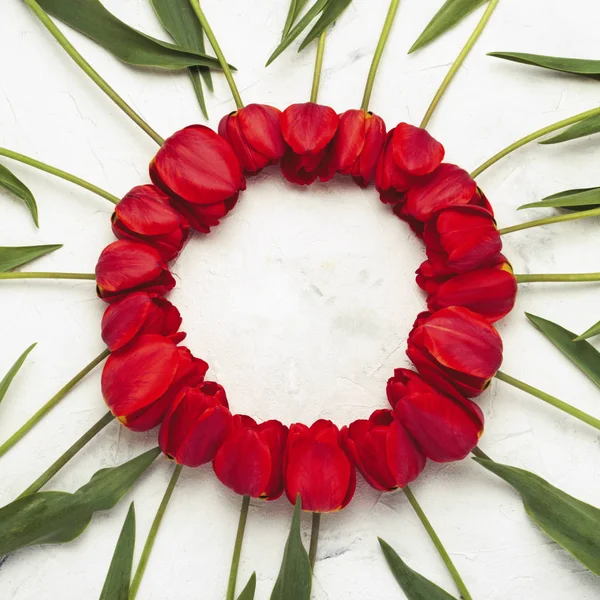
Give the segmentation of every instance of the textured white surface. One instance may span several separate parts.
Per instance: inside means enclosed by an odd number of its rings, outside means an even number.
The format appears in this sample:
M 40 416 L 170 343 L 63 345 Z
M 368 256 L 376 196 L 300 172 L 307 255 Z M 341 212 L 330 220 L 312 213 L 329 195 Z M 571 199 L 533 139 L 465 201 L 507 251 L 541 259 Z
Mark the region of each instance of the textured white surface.
M 238 207 L 211 236 L 194 239 L 173 269 L 181 280 L 172 297 L 182 311 L 190 348 L 211 363 L 210 374 L 226 387 L 234 410 L 287 421 L 333 418 L 341 425 L 385 405 L 384 384 L 394 367 L 405 365 L 405 340 L 412 321 L 424 303 L 412 277 L 423 255 L 418 240 L 380 204 L 373 190 L 362 191 L 343 181 L 302 191 L 289 186 L 272 170 L 252 180 Z M 598 58 L 597 29 L 600 7 L 592 0 L 504 0 L 437 112 L 429 128 L 446 146 L 448 159 L 471 169 L 509 143 L 536 128 L 596 105 L 599 84 L 488 59 L 486 51 L 509 50 Z M 5 0 L 0 15 L 0 144 L 65 168 L 119 195 L 147 179 L 147 165 L 157 147 L 82 75 L 20 1 Z M 431 464 L 413 488 L 476 600 L 591 600 L 600 596 L 600 582 L 529 523 L 517 495 L 470 460 L 446 466 Z M 64 383 L 101 351 L 99 323 L 103 307 L 89 282 L 3 282 L 1 292 L 0 372 L 4 372 L 27 345 L 39 342 L 0 408 L 0 439 L 5 439 Z M 455 594 L 453 583 L 402 493 L 382 496 L 360 481 L 355 500 L 345 512 L 323 518 L 313 597 L 318 600 L 382 600 L 402 597 L 379 551 L 376 536 L 384 537 L 414 568 Z M 139 600 L 222 599 L 241 500 L 220 485 L 208 468 L 183 472 L 140 590 Z M 497 460 L 530 469 L 577 497 L 600 506 L 600 461 L 596 431 L 520 392 L 497 383 L 480 399 L 488 425 L 480 446 Z M 135 500 L 138 519 L 138 555 L 171 470 L 159 460 L 125 500 L 113 512 L 96 516 L 86 533 L 68 546 L 32 548 L 11 556 L 0 570 L 0 599 L 82 600 L 98 597 L 129 500 Z M 506 345 L 504 370 L 597 415 L 600 392 L 525 321 L 525 309 L 580 332 L 599 318 L 596 285 L 537 285 L 522 288 L 515 312 L 499 325 Z M 1 197 L 0 239 L 3 245 L 63 242 L 66 247 L 27 268 L 38 270 L 92 271 L 101 248 L 111 240 L 109 203 L 70 185 L 13 163 L 9 166 L 31 186 L 39 201 L 41 229 L 36 230 L 21 203 Z M 237 77 L 244 100 L 270 103 L 281 107 L 308 98 L 315 48 L 298 55 L 291 48 L 267 70 L 262 65 L 278 40 L 288 3 L 283 0 L 205 1 L 205 9 L 230 60 L 240 69 Z M 429 48 L 409 58 L 405 52 L 442 1 L 403 0 L 371 104 L 390 126 L 403 119 L 417 124 L 447 68 L 479 18 L 478 13 Z M 551 147 L 529 146 L 492 168 L 480 181 L 496 208 L 500 226 L 549 214 L 545 211 L 515 212 L 517 206 L 563 189 L 599 185 L 597 139 Z M 106 411 L 99 393 L 99 369 L 74 391 L 26 439 L 1 460 L 0 505 L 9 502 Z M 188 80 L 184 74 L 153 74 L 128 68 L 71 30 L 67 34 L 87 58 L 162 135 L 202 119 Z M 340 110 L 357 106 L 388 2 L 356 0 L 329 35 L 320 100 Z M 506 252 L 518 272 L 600 271 L 598 222 L 593 220 L 512 234 L 506 240 Z M 257 600 L 269 598 L 292 513 L 286 499 L 271 504 L 252 502 L 241 566 L 240 588 L 255 569 L 258 577 Z M 155 444 L 155 434 L 134 435 L 113 423 L 52 481 L 51 489 L 74 490 L 99 468 L 118 464 Z M 121 18 L 153 35 L 163 36 L 147 0 L 104 1 Z M 216 95 L 208 98 L 212 125 L 233 106 L 223 79 L 216 77 Z

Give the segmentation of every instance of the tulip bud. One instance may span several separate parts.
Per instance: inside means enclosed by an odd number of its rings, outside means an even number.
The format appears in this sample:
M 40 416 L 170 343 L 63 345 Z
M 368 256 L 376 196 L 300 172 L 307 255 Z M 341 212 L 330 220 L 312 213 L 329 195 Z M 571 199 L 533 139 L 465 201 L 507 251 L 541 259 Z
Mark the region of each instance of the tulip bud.
M 477 396 L 488 386 L 491 379 L 499 369 L 502 362 L 502 341 L 498 333 L 488 321 L 479 315 L 465 308 L 452 306 L 433 313 L 423 313 L 419 315 L 409 336 L 407 354 L 422 376 L 439 389 L 445 389 L 449 382 L 463 395 L 467 397 Z
M 346 506 L 353 497 L 356 485 L 355 467 L 341 446 L 338 427 L 330 421 L 318 420 L 310 428 L 300 423 L 293 424 L 290 428 L 284 460 L 284 475 L 286 495 L 291 503 L 295 503 L 298 494 L 300 494 L 303 510 L 313 512 L 328 512 L 340 510 Z
M 413 371 L 402 369 L 396 369 L 393 377 L 389 379 L 387 386 L 387 394 L 396 416 L 408 431 L 426 457 L 437 462 L 450 462 L 464 459 L 477 444 L 482 433 L 484 420 L 480 409 L 475 403 L 463 397 L 451 386 L 447 385 L 441 390 L 434 387 Z
M 270 164 L 276 164 L 284 154 L 285 144 L 281 131 L 281 111 L 271 106 L 258 104 L 250 104 L 223 117 L 219 125 L 219 134 L 230 143 L 244 171 L 250 174 L 255 174 Z
M 405 428 L 390 410 L 378 410 L 373 413 L 368 420 L 357 420 L 347 427 L 342 428 L 341 435 L 343 446 L 352 458 L 356 466 L 367 482 L 374 488 L 381 491 L 390 491 L 399 487 L 401 488 L 417 478 L 425 466 L 425 456 Z
M 170 206 L 168 197 L 160 189 L 153 185 L 142 185 L 132 189 L 117 205 L 111 219 L 113 232 L 117 238 L 140 241 L 158 250 L 164 260 L 169 261 L 176 257 L 182 248 L 189 235 L 189 225 L 185 217 Z
M 197 387 L 190 387 L 181 391 L 172 404 L 161 426 L 159 433 L 159 446 L 164 453 L 179 464 L 191 467 L 197 467 L 213 460 L 217 451 L 229 433 L 232 419 L 224 389 L 216 382 L 205 382 Z
M 280 497 L 284 490 L 283 473 L 283 457 L 289 428 L 274 420 L 267 421 L 259 425 L 250 417 L 243 415 L 234 415 L 232 430 L 216 454 L 213 465 L 215 473 L 221 482 L 238 494 L 269 500 L 273 500 Z
M 143 291 L 152 295 L 164 295 L 175 286 L 175 281 L 170 273 L 164 260 L 157 250 L 148 245 L 127 240 L 120 240 L 110 244 L 102 251 L 95 270 L 98 296 L 108 303 L 118 300 L 135 291 Z

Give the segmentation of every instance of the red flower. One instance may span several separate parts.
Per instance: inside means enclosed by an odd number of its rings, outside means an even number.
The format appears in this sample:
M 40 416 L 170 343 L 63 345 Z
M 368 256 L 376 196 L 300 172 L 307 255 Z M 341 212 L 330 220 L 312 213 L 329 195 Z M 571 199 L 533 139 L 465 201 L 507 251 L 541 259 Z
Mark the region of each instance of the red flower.
M 104 398 L 112 413 L 126 426 L 135 431 L 145 431 L 156 427 L 163 419 L 175 395 L 186 385 L 195 385 L 202 382 L 208 366 L 205 362 L 194 358 L 186 348 L 178 348 L 172 340 L 156 334 L 146 334 L 138 337 L 126 346 L 112 353 L 107 360 L 102 375 L 101 387 Z
M 358 420 L 341 430 L 341 436 L 344 447 L 367 482 L 376 489 L 383 491 L 390 491 L 399 487 L 401 488 L 417 478 L 425 466 L 425 456 L 405 428 L 390 410 L 378 410 L 373 413 L 368 420 Z
M 211 461 L 230 431 L 232 419 L 224 389 L 219 384 L 212 382 L 205 382 L 197 387 L 189 387 L 178 394 L 164 419 L 159 432 L 159 444 L 162 451 L 179 464 L 191 467 L 196 467 Z
M 366 187 L 374 180 L 378 161 L 386 141 L 386 129 L 384 121 L 378 115 L 362 110 L 349 110 L 339 116 L 339 125 L 331 149 L 331 169 L 345 175 L 351 175 L 359 186 Z
M 303 510 L 313 512 L 329 512 L 339 510 L 345 507 L 353 497 L 356 485 L 356 475 L 354 466 L 340 444 L 339 429 L 330 421 L 318 420 L 310 428 L 302 424 L 293 424 L 290 428 L 284 460 L 284 469 L 285 491 L 290 502 L 295 503 L 296 497 L 300 494 Z
M 184 214 L 195 229 L 207 233 L 211 226 L 218 225 L 220 219 L 235 206 L 239 192 L 245 189 L 246 184 L 239 161 L 229 143 L 216 133 L 207 127 L 199 125 L 193 125 L 180 130 L 167 139 L 150 164 L 150 175 L 154 184 L 167 193 L 178 210 Z
M 428 175 L 437 169 L 443 160 L 445 153 L 444 147 L 428 133 L 425 129 L 413 126 L 406 123 L 400 123 L 394 130 L 392 140 L 392 152 L 394 161 L 399 168 L 410 176 L 417 177 Z
M 135 291 L 144 291 L 152 295 L 163 295 L 175 286 L 175 281 L 169 271 L 165 261 L 157 250 L 148 245 L 127 240 L 120 240 L 110 244 L 102 252 L 95 269 L 98 296 L 107 302 L 114 302 Z
M 417 319 L 409 336 L 407 354 L 424 378 L 440 389 L 447 387 L 446 381 L 450 382 L 466 397 L 478 396 L 487 386 L 500 367 L 502 360 L 502 340 L 492 325 L 484 318 L 466 308 L 453 306 L 432 313 L 422 313 Z
M 393 137 L 396 129 L 393 129 L 387 133 L 387 139 L 383 150 L 380 156 L 377 167 L 375 180 L 376 188 L 380 195 L 380 200 L 384 203 L 389 204 L 393 204 L 401 206 L 405 200 L 406 193 L 415 182 L 415 178 L 410 175 L 398 167 L 394 159 L 393 144 Z
M 180 314 L 177 308 L 165 299 L 153 297 L 144 292 L 135 292 L 126 296 L 121 300 L 108 306 L 103 316 L 101 326 L 103 339 L 110 351 L 114 352 L 139 335 L 154 333 L 170 338 L 176 344 L 180 342 L 186 337 L 185 333 L 178 331 L 182 321 Z
M 215 473 L 221 482 L 238 494 L 271 500 L 281 497 L 284 488 L 283 473 L 283 457 L 289 428 L 274 420 L 267 421 L 259 425 L 250 417 L 243 415 L 234 415 L 232 431 L 216 454 L 213 465 Z
M 393 377 L 389 379 L 387 386 L 387 395 L 397 417 L 415 440 L 419 447 L 428 458 L 437 462 L 449 462 L 464 459 L 477 444 L 483 430 L 484 419 L 480 409 L 476 404 L 460 395 L 450 384 L 441 389 L 437 389 L 429 384 L 414 371 L 403 369 L 396 369 Z
M 281 111 L 271 106 L 258 104 L 250 104 L 221 118 L 219 126 L 219 134 L 230 143 L 244 171 L 254 175 L 268 165 L 277 163 L 283 155 L 285 150 L 285 145 L 281 131 Z
M 284 140 L 289 146 L 284 155 L 281 162 L 281 169 L 283 174 L 288 181 L 301 185 L 307 185 L 312 183 L 318 178 L 322 181 L 327 181 L 331 179 L 335 172 L 331 167 L 329 159 L 330 145 L 336 133 L 339 120 L 338 116 L 332 108 L 309 102 L 307 103 L 290 105 L 283 113 L 281 119 L 281 127 Z
M 142 185 L 132 189 L 117 205 L 111 219 L 113 232 L 117 238 L 144 242 L 158 250 L 163 258 L 168 261 L 176 257 L 189 235 L 189 225 L 185 217 L 170 206 L 168 197 L 154 185 Z

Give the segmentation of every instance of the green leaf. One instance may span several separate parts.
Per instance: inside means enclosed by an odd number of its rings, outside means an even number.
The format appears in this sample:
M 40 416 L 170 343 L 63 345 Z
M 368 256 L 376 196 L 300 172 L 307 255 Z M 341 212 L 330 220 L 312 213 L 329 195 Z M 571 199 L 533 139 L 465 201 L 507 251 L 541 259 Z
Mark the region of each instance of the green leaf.
M 7 168 L 0 164 L 0 188 L 4 188 L 19 198 L 24 201 L 30 212 L 36 226 L 39 227 L 38 212 L 36 201 L 32 193 L 26 185 L 20 180 Z
M 124 62 L 137 66 L 170 69 L 181 69 L 192 66 L 205 66 L 216 69 L 221 69 L 217 60 L 191 48 L 176 46 L 156 39 L 137 31 L 118 19 L 97 0 L 37 0 L 41 7 L 51 15 L 90 38 Z
M 557 135 L 539 142 L 541 144 L 553 144 L 560 143 L 592 135 L 596 133 L 600 132 L 600 115 L 596 115 L 587 118 L 569 127 Z
M 24 363 L 26 359 L 29 354 L 38 343 L 34 343 L 26 349 L 16 361 L 6 374 L 0 383 L 0 403 L 3 400 L 14 378 Z
M 408 599 L 409 600 L 457 600 L 441 588 L 407 566 L 393 549 L 382 539 L 378 538 L 382 550 L 392 573 Z
M 254 600 L 256 587 L 256 573 L 253 573 L 248 583 L 244 589 L 239 596 L 237 600 Z
M 595 78 L 600 76 L 600 60 L 592 60 L 547 56 L 535 54 L 506 52 L 492 52 L 487 55 L 519 63 L 543 68 L 555 71 L 591 77 Z
M 550 321 L 528 313 L 525 313 L 527 317 L 539 331 L 545 335 L 555 346 L 581 370 L 600 388 L 600 354 L 588 341 L 583 341 L 575 342 L 576 334 Z
M 129 595 L 135 542 L 135 517 L 134 504 L 131 503 L 128 513 L 120 534 L 103 588 L 99 600 L 128 600 Z
M 299 52 L 309 45 L 314 40 L 320 36 L 322 32 L 326 30 L 346 9 L 351 4 L 352 0 L 329 0 L 319 19 L 299 47 Z
M 600 509 L 572 497 L 533 473 L 517 468 L 497 463 L 491 460 L 474 458 L 475 461 L 507 482 L 521 495 L 527 513 L 543 532 L 569 552 L 586 567 L 596 575 L 600 575 Z
M 489 0 L 447 0 L 441 8 L 435 15 L 409 50 L 409 54 L 414 52 L 429 44 L 444 33 L 456 25 L 481 5 L 485 4 Z
M 590 210 L 594 208 L 600 207 L 600 187 L 594 188 L 587 188 L 566 190 L 549 196 L 538 202 L 531 203 L 520 206 L 518 210 L 529 208 L 541 208 L 545 207 L 566 208 L 573 210 Z
M 300 530 L 301 500 L 299 494 L 296 501 L 290 532 L 286 544 L 280 571 L 270 598 L 274 600 L 310 600 L 312 580 L 312 574 L 308 554 L 302 544 Z
M 160 448 L 155 448 L 117 467 L 104 469 L 95 474 L 90 482 L 72 494 L 64 492 L 39 492 L 18 499 L 0 509 L 0 556 L 7 554 L 31 545 L 64 543 L 71 541 L 80 535 L 87 527 L 94 513 L 100 510 L 108 510 L 117 504 L 160 453 Z
M 574 340 L 575 342 L 579 342 L 590 338 L 600 334 L 600 320 Z
M 56 250 L 62 248 L 62 244 L 55 244 L 51 245 L 27 246 L 16 246 L 12 247 L 0 246 L 0 272 L 6 272 L 23 265 L 33 260 Z
M 290 31 L 292 27 L 308 0 L 291 0 L 290 6 L 282 34 L 282 41 Z

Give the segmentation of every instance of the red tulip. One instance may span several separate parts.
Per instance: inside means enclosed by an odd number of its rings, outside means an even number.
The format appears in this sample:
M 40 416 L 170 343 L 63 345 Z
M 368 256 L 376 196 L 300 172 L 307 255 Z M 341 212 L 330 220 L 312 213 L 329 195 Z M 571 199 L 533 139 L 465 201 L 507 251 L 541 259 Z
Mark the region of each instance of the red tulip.
M 394 376 L 387 383 L 387 395 L 397 417 L 415 440 L 418 446 L 429 459 L 438 462 L 449 462 L 464 459 L 477 444 L 483 430 L 484 419 L 480 409 L 475 403 L 463 397 L 451 386 L 447 385 L 442 389 L 437 389 L 428 383 L 414 371 L 403 369 L 395 369 Z
M 245 189 L 246 184 L 239 161 L 229 143 L 216 133 L 207 127 L 199 125 L 193 125 L 180 130 L 167 139 L 150 164 L 150 175 L 154 184 L 167 193 L 176 208 L 186 216 L 193 227 L 201 232 L 208 232 L 211 226 L 218 225 L 220 219 L 235 206 L 239 192 Z
M 165 261 L 157 250 L 148 245 L 127 240 L 120 240 L 110 244 L 102 252 L 95 269 L 98 296 L 107 302 L 114 302 L 136 291 L 144 291 L 152 295 L 163 295 L 175 286 L 175 281 L 169 271 Z
M 345 175 L 351 175 L 359 186 L 366 187 L 374 180 L 378 161 L 386 141 L 386 129 L 384 121 L 378 115 L 362 110 L 349 110 L 339 116 L 339 125 L 331 149 L 331 169 Z
M 170 339 L 177 344 L 185 338 L 186 334 L 178 331 L 183 321 L 177 308 L 165 299 L 153 297 L 144 292 L 135 292 L 126 296 L 121 300 L 108 306 L 103 316 L 101 325 L 102 337 L 108 348 L 113 352 L 122 347 L 137 336 L 150 333 L 159 334 Z
M 257 173 L 268 165 L 277 163 L 283 155 L 285 150 L 285 145 L 281 131 L 281 111 L 271 106 L 258 104 L 249 104 L 243 108 L 229 114 L 222 118 L 219 125 L 219 134 L 230 143 L 244 171 L 251 174 Z
M 217 452 L 213 464 L 215 473 L 221 482 L 238 494 L 271 500 L 281 497 L 284 488 L 283 473 L 283 458 L 288 432 L 288 428 L 275 419 L 258 424 L 251 418 L 244 415 L 234 415 L 232 431 Z
M 163 419 L 174 397 L 184 385 L 194 385 L 202 381 L 208 367 L 205 362 L 194 358 L 186 348 L 178 348 L 172 340 L 156 334 L 146 334 L 138 337 L 129 344 L 110 355 L 103 370 L 101 385 L 104 398 L 112 413 L 127 427 L 136 431 L 145 431 L 156 427 Z
M 376 489 L 383 491 L 390 491 L 399 487 L 401 488 L 417 478 L 425 466 L 425 457 L 413 439 L 399 420 L 395 418 L 391 410 L 378 410 L 373 413 L 368 420 L 356 420 L 348 427 L 342 428 L 341 435 L 344 447 L 367 482 Z
M 144 242 L 158 250 L 162 257 L 168 261 L 176 257 L 189 235 L 189 225 L 185 217 L 170 206 L 168 197 L 160 189 L 153 185 L 144 185 L 133 188 L 117 205 L 111 219 L 113 232 L 117 238 Z
M 399 168 L 410 176 L 417 177 L 428 175 L 436 170 L 443 160 L 445 153 L 444 147 L 428 133 L 425 129 L 413 126 L 406 123 L 400 123 L 394 130 L 392 140 L 392 152 L 394 161 Z
M 295 503 L 296 497 L 300 494 L 303 510 L 313 512 L 329 512 L 339 510 L 345 507 L 353 497 L 356 485 L 356 475 L 354 465 L 341 447 L 339 429 L 331 421 L 318 420 L 311 427 L 298 423 L 292 425 L 289 432 L 284 460 L 284 477 L 286 494 L 291 503 Z
M 444 388 L 448 381 L 457 388 L 460 393 L 467 397 L 477 396 L 486 388 L 502 363 L 502 340 L 493 326 L 484 318 L 466 308 L 453 306 L 432 313 L 423 313 L 419 315 L 409 336 L 407 354 L 423 377 L 438 388 Z
M 387 139 L 377 165 L 375 182 L 377 191 L 379 192 L 381 201 L 387 204 L 392 204 L 398 206 L 402 206 L 405 200 L 406 193 L 415 182 L 416 178 L 399 168 L 394 159 L 393 144 L 393 137 L 396 129 L 393 129 L 387 133 Z
M 338 116 L 332 108 L 309 102 L 307 103 L 290 105 L 283 113 L 281 119 L 282 134 L 289 147 L 286 151 L 281 162 L 281 169 L 283 174 L 288 181 L 301 185 L 307 185 L 312 183 L 318 178 L 322 181 L 329 181 L 335 173 L 330 164 L 330 145 L 336 133 L 339 120 Z
M 197 467 L 213 460 L 217 451 L 229 433 L 232 419 L 224 389 L 219 384 L 212 382 L 205 382 L 197 387 L 189 387 L 181 391 L 174 400 L 161 426 L 159 433 L 159 444 L 162 451 L 179 464 L 191 467 Z

